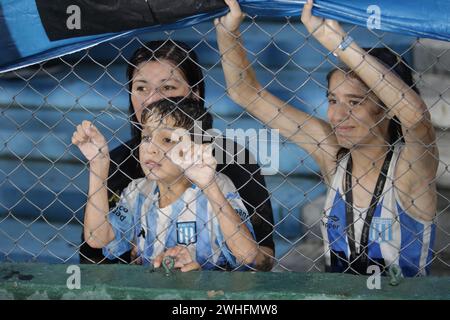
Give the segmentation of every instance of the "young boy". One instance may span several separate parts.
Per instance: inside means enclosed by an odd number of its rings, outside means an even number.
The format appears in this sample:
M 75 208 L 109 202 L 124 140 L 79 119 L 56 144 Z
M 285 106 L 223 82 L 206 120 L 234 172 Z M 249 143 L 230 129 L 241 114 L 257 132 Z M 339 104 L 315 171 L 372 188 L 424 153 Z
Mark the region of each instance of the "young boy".
M 142 115 L 142 142 L 139 147 L 139 160 L 146 177 L 141 179 L 133 180 L 123 192 L 116 206 L 109 214 L 106 184 L 110 162 L 108 147 L 105 139 L 95 126 L 88 121 L 84 121 L 73 134 L 72 143 L 77 145 L 90 164 L 89 190 L 84 221 L 84 235 L 87 242 L 91 247 L 102 248 L 105 256 L 111 260 L 132 249 L 136 250 L 139 261 L 145 264 L 153 263 L 154 267 L 159 267 L 164 257 L 171 256 L 175 258 L 175 267 L 185 271 L 200 269 L 233 269 L 252 264 L 257 252 L 257 248 L 251 224 L 245 207 L 230 179 L 223 175 L 215 172 L 216 162 L 210 146 L 192 143 L 192 132 L 195 124 L 200 121 L 203 131 L 212 128 L 212 117 L 195 99 L 173 98 L 158 101 L 147 106 Z

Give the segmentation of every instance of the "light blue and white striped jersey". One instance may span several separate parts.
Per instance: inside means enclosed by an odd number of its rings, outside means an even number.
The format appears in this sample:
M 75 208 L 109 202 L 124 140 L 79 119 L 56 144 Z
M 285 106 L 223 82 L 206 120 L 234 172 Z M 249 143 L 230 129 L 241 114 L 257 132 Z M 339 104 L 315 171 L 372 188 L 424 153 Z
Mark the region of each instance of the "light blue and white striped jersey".
M 138 256 L 142 258 L 143 264 L 149 264 L 158 255 L 162 253 L 168 248 L 180 245 L 186 245 L 193 259 L 194 259 L 206 270 L 215 269 L 219 266 L 226 268 L 237 268 L 241 266 L 226 245 L 217 217 L 202 190 L 194 185 L 188 188 L 177 200 L 167 207 L 159 208 L 158 197 L 158 190 L 156 182 L 144 178 L 133 180 L 123 192 L 116 206 L 108 215 L 108 219 L 115 233 L 115 239 L 103 248 L 103 254 L 110 259 L 114 259 L 128 251 L 136 244 L 138 249 Z M 254 239 L 254 232 L 246 209 L 231 180 L 221 173 L 217 173 L 216 182 L 226 198 L 240 216 L 242 221 L 249 229 Z
M 402 208 L 397 192 L 394 186 L 394 173 L 398 158 L 403 144 L 396 144 L 387 175 L 386 181 L 381 198 L 376 207 L 369 231 L 368 254 L 370 263 L 387 268 L 394 264 L 401 268 L 403 276 L 409 277 L 428 274 L 435 234 L 435 226 L 432 222 L 421 220 L 412 216 Z M 335 272 L 351 272 L 348 260 L 350 253 L 346 231 L 346 215 L 344 191 L 344 179 L 349 155 L 346 155 L 339 163 L 327 195 L 321 226 L 325 247 L 325 260 L 328 271 Z M 359 252 L 359 243 L 367 212 L 367 208 L 363 209 L 354 206 L 353 211 L 354 216 L 355 244 L 357 252 Z

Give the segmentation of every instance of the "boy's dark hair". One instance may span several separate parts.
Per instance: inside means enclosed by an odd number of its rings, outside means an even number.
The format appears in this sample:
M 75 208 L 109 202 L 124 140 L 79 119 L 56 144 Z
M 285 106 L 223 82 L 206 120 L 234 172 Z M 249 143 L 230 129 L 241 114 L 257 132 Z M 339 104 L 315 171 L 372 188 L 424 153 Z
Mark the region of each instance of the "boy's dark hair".
M 206 131 L 212 128 L 213 120 L 211 115 L 199 100 L 185 97 L 172 97 L 153 102 L 145 107 L 142 113 L 141 120 L 143 125 L 147 122 L 151 116 L 156 115 L 160 116 L 162 118 L 169 117 L 174 120 L 174 126 L 186 129 L 191 133 L 191 140 L 194 140 L 194 131 L 195 127 L 199 128 L 197 132 L 201 132 L 203 136 Z M 197 125 L 201 125 L 200 129 Z
M 419 91 L 414 82 L 411 70 L 403 58 L 395 52 L 387 48 L 363 48 L 368 54 L 376 58 L 390 70 L 403 80 L 412 90 L 419 94 Z M 400 120 L 395 116 L 390 120 L 388 130 L 389 140 L 389 144 L 391 147 L 398 141 L 404 142 L 404 139 Z M 333 73 L 339 70 L 345 72 L 348 76 L 356 78 L 364 83 L 355 73 L 346 66 L 339 66 L 338 68 L 334 68 L 326 75 L 328 85 L 333 74 Z M 349 152 L 349 150 L 345 148 L 341 148 L 337 154 L 337 160 L 339 161 L 343 156 Z
M 131 128 L 132 138 L 140 137 L 141 129 L 136 117 L 131 100 L 132 82 L 135 71 L 139 64 L 147 62 L 165 60 L 171 63 L 178 68 L 184 77 L 191 89 L 190 96 L 196 97 L 199 101 L 199 106 L 204 107 L 205 90 L 204 77 L 196 54 L 194 50 L 184 42 L 168 39 L 170 40 L 152 41 L 148 42 L 134 52 L 128 63 L 127 72 L 129 95 L 129 112 L 131 124 Z

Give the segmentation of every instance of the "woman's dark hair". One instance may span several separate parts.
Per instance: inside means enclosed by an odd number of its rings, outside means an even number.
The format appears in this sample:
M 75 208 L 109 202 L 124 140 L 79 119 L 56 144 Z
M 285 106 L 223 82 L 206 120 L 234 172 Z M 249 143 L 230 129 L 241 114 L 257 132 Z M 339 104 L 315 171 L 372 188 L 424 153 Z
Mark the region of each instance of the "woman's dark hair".
M 376 58 L 390 70 L 398 76 L 414 91 L 419 94 L 419 91 L 414 82 L 411 70 L 401 56 L 387 48 L 363 48 L 370 55 Z M 404 139 L 400 120 L 395 116 L 390 120 L 388 129 L 389 139 L 389 145 L 391 146 L 399 141 L 404 142 Z M 356 78 L 363 82 L 356 74 L 346 66 L 342 66 L 332 69 L 327 75 L 327 82 L 329 85 L 332 74 L 339 70 L 345 72 L 348 76 Z M 349 152 L 349 150 L 345 148 L 341 148 L 337 154 L 337 160 L 339 161 L 343 156 Z
M 199 101 L 199 106 L 204 107 L 205 89 L 204 78 L 196 53 L 186 43 L 169 39 L 170 40 L 152 41 L 148 42 L 134 52 L 128 63 L 127 75 L 129 90 L 129 113 L 131 125 L 131 131 L 133 139 L 141 136 L 141 128 L 134 111 L 131 99 L 132 86 L 134 73 L 138 66 L 142 63 L 153 61 L 158 61 L 165 60 L 171 63 L 180 70 L 191 89 L 191 96 L 196 96 Z
M 185 97 L 173 97 L 164 99 L 151 103 L 143 109 L 141 120 L 143 125 L 154 115 L 156 115 L 162 119 L 166 117 L 171 117 L 174 121 L 174 126 L 188 130 L 191 134 L 191 140 L 194 140 L 194 133 L 201 132 L 203 136 L 206 131 L 212 128 L 213 120 L 212 116 L 204 107 L 203 103 L 196 99 Z M 196 132 L 195 128 L 199 128 L 200 130 Z

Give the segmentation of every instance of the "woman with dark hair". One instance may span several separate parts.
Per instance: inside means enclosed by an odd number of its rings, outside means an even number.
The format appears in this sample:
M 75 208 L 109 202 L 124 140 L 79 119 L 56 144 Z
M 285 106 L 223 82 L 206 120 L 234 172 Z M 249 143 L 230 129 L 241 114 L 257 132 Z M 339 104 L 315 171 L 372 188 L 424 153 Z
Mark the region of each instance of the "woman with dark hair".
M 230 6 L 230 13 L 215 21 L 219 46 L 229 95 L 236 102 L 261 121 L 275 128 L 310 154 L 318 164 L 328 191 L 321 225 L 325 248 L 326 271 L 362 274 L 372 273 L 376 267 L 383 273 L 392 267 L 400 270 L 404 276 L 427 275 L 431 259 L 435 227 L 433 223 L 437 202 L 435 180 L 439 157 L 435 141 L 435 134 L 426 105 L 414 88 L 411 74 L 400 57 L 385 49 L 364 50 L 333 20 L 325 20 L 312 15 L 313 1 L 308 0 L 303 9 L 302 21 L 309 32 L 326 48 L 344 63 L 345 67 L 333 69 L 328 76 L 328 122 L 294 108 L 269 93 L 257 80 L 240 40 L 239 26 L 244 16 L 236 0 L 224 0 Z
M 181 96 L 196 99 L 203 105 L 205 97 L 205 88 L 203 74 L 195 52 L 185 43 L 172 40 L 152 41 L 145 44 L 135 52 L 129 61 L 127 72 L 130 104 L 129 110 L 132 136 L 131 140 L 111 151 L 110 155 L 111 163 L 109 171 L 108 188 L 111 209 L 124 189 L 133 180 L 144 176 L 138 161 L 138 151 L 141 140 L 141 117 L 143 108 L 155 101 Z M 237 153 L 241 151 L 245 152 L 245 159 L 251 159 L 248 150 L 234 142 L 233 161 L 218 161 L 216 171 L 224 174 L 232 180 L 242 199 L 251 218 L 259 248 L 259 252 L 255 261 L 256 269 L 267 271 L 271 269 L 274 255 L 273 230 L 273 219 L 272 210 L 264 179 L 257 164 L 237 163 Z M 85 263 L 109 263 L 102 254 L 101 250 L 91 248 L 84 240 L 80 250 L 80 262 Z M 219 148 L 227 143 L 215 145 L 215 155 L 217 159 L 230 159 L 225 150 Z M 112 262 L 133 262 L 133 256 L 131 251 Z M 217 142 L 226 139 L 215 138 Z

